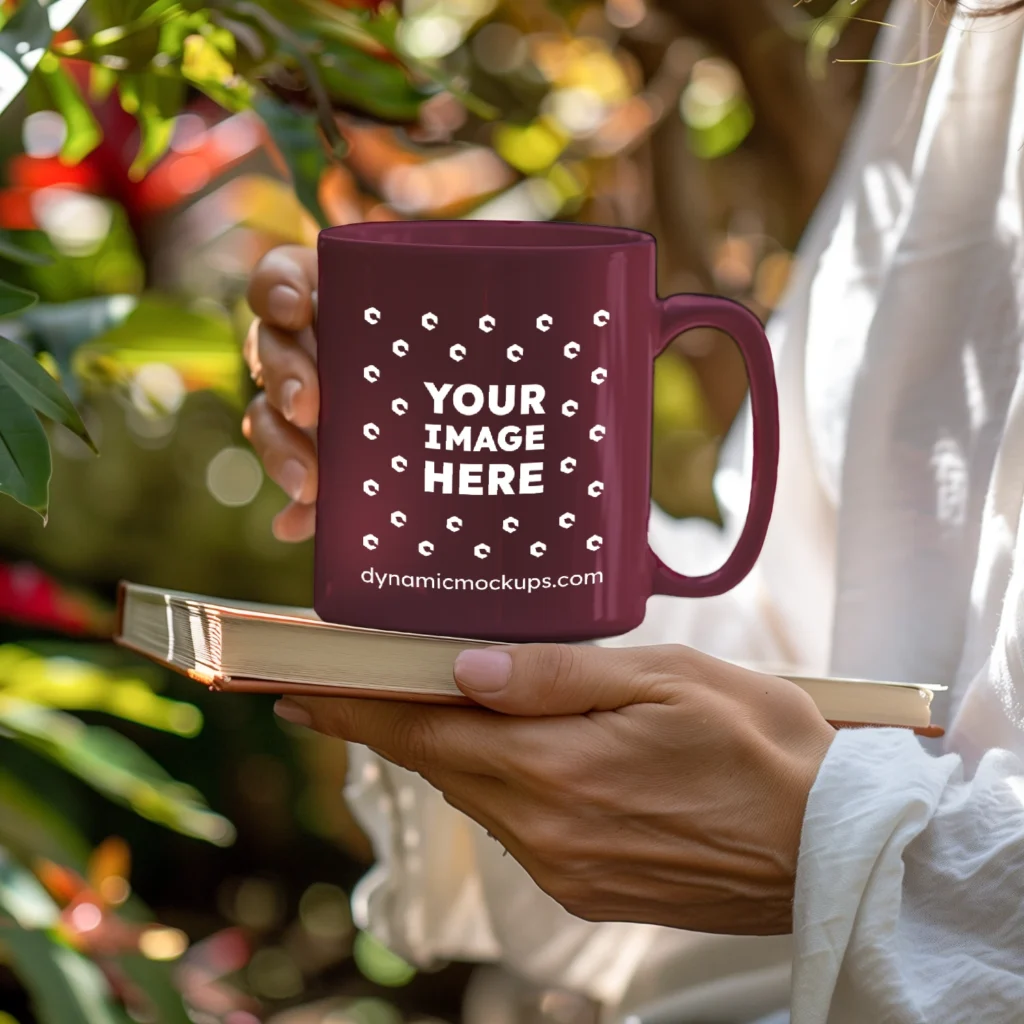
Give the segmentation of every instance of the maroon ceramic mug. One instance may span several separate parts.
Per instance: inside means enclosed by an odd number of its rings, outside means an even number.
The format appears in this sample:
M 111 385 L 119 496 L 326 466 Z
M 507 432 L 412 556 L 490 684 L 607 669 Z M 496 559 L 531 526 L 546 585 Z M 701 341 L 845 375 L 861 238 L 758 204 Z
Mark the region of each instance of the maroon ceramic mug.
M 731 589 L 751 570 L 763 543 L 773 507 L 778 457 L 778 409 L 771 351 L 754 314 L 729 299 L 697 295 L 655 296 L 655 240 L 633 230 L 561 223 L 462 221 L 358 224 L 327 229 L 319 238 L 318 363 L 321 395 L 314 607 L 323 620 L 355 626 L 509 641 L 582 640 L 624 633 L 642 621 L 650 594 L 706 597 Z M 653 360 L 677 334 L 695 327 L 719 328 L 735 338 L 747 365 L 754 422 L 753 486 L 746 525 L 728 562 L 710 575 L 692 578 L 669 569 L 648 547 Z

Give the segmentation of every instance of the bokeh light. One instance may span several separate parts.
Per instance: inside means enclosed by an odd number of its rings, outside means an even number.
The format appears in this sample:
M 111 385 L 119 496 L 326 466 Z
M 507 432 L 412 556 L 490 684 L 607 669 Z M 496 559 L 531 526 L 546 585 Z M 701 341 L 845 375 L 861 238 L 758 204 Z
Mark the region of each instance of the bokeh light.
M 410 18 L 405 21 L 399 34 L 399 41 L 405 52 L 418 59 L 435 59 L 445 56 L 453 51 L 461 44 L 463 37 L 462 28 L 456 19 L 446 14 L 436 13 Z
M 304 987 L 301 973 L 293 959 L 286 950 L 278 947 L 266 947 L 256 951 L 246 971 L 246 976 L 254 992 L 262 996 L 279 1000 L 291 999 L 300 994 Z
M 188 948 L 189 942 L 187 934 L 179 929 L 158 926 L 146 929 L 142 933 L 138 942 L 140 952 L 150 960 L 163 961 L 169 961 L 179 959 Z
M 514 26 L 499 22 L 494 22 L 484 26 L 472 39 L 472 50 L 474 58 L 482 69 L 492 75 L 508 74 L 522 66 L 529 54 L 528 44 L 522 33 Z
M 32 210 L 37 221 L 60 253 L 74 257 L 86 257 L 97 253 L 110 232 L 114 217 L 114 209 L 109 201 L 75 190 L 50 186 L 32 195 Z
M 315 938 L 330 941 L 338 941 L 349 936 L 352 931 L 352 920 L 347 894 L 338 886 L 326 883 L 314 883 L 303 894 L 299 903 L 299 919 L 304 929 Z
M 67 123 L 62 115 L 54 111 L 42 110 L 28 115 L 23 123 L 22 130 L 23 147 L 26 154 L 32 157 L 42 159 L 54 157 L 59 154 L 67 138 Z
M 216 454 L 207 467 L 206 484 L 211 495 L 222 505 L 236 507 L 248 505 L 257 496 L 263 481 L 263 470 L 258 460 L 249 449 L 229 445 Z
M 70 918 L 71 924 L 77 932 L 88 933 L 98 928 L 102 922 L 103 917 L 101 909 L 94 903 L 88 902 L 82 902 L 71 911 Z
M 132 403 L 137 410 L 144 415 L 156 418 L 171 416 L 178 411 L 187 393 L 183 378 L 176 368 L 166 363 L 147 363 L 138 369 L 132 378 L 129 390 Z
M 409 983 L 417 973 L 415 968 L 389 950 L 368 932 L 358 932 L 353 947 L 353 956 L 359 969 L 369 980 L 386 987 L 400 987 Z

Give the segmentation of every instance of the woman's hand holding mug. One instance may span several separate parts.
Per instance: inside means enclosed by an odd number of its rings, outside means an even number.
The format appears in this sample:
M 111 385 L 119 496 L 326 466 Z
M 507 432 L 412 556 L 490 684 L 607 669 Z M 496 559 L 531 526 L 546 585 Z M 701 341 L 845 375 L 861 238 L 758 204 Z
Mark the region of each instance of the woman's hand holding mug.
M 806 799 L 835 733 L 800 689 L 789 682 L 736 667 L 681 646 L 617 649 L 542 643 L 464 653 L 456 663 L 456 683 L 480 708 L 449 708 L 370 700 L 290 698 L 277 703 L 276 713 L 293 723 L 367 746 L 392 762 L 419 773 L 505 845 L 539 885 L 571 912 L 586 919 L 641 921 L 694 930 L 741 934 L 769 934 L 789 931 L 801 823 Z M 319 475 L 315 434 L 320 408 L 316 339 L 317 259 L 313 251 L 285 246 L 268 254 L 253 273 L 248 300 L 257 316 L 246 342 L 246 359 L 262 391 L 246 411 L 244 428 L 270 475 L 292 499 L 273 524 L 277 538 L 297 542 L 313 536 Z

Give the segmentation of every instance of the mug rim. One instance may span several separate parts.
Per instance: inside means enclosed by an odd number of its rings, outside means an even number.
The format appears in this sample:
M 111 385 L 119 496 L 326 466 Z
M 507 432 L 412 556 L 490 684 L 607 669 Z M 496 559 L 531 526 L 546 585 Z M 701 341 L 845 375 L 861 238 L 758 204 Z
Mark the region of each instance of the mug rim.
M 634 228 L 560 221 L 543 222 L 514 220 L 453 220 L 435 219 L 410 221 L 367 221 L 325 228 L 319 232 L 319 241 L 377 248 L 413 249 L 417 248 L 459 252 L 530 252 L 619 250 L 657 244 L 654 235 Z M 522 243 L 493 241 L 494 229 L 531 236 L 531 240 Z M 447 232 L 454 230 L 467 236 L 466 240 L 444 241 L 437 237 L 442 229 Z M 480 233 L 480 242 L 469 239 L 475 233 Z

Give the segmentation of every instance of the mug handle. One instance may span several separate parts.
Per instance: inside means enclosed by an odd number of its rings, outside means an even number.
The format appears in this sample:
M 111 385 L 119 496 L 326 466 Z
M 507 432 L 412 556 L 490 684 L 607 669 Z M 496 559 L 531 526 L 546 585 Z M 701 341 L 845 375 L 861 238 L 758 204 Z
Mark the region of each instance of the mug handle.
M 749 382 L 753 424 L 753 464 L 751 494 L 745 524 L 735 547 L 727 561 L 714 572 L 698 577 L 690 577 L 672 570 L 648 547 L 652 573 L 652 594 L 686 597 L 708 597 L 721 594 L 733 588 L 749 574 L 761 552 L 772 515 L 778 474 L 779 444 L 779 421 L 778 400 L 771 349 L 762 325 L 754 314 L 738 302 L 716 296 L 681 294 L 657 301 L 660 312 L 660 331 L 653 356 L 660 354 L 672 339 L 687 330 L 703 327 L 724 331 L 737 343 L 743 358 Z

